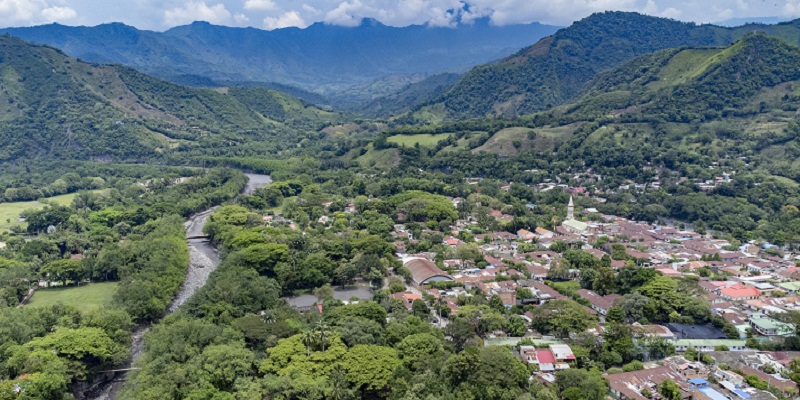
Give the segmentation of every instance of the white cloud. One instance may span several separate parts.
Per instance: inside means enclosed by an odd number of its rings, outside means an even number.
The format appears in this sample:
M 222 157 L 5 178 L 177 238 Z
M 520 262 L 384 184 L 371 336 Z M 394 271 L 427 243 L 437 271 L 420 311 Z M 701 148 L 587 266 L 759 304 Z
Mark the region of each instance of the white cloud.
M 173 26 L 187 24 L 196 21 L 206 21 L 215 24 L 229 24 L 233 19 L 231 14 L 221 2 L 210 6 L 203 1 L 189 1 L 178 7 L 164 11 L 164 21 L 166 25 Z
M 304 28 L 309 25 L 300 15 L 297 11 L 290 11 L 284 13 L 278 17 L 267 17 L 263 20 L 264 28 L 268 30 L 271 30 L 289 27 L 299 27 Z
M 41 13 L 43 18 L 50 22 L 60 22 L 70 20 L 76 18 L 78 14 L 75 10 L 69 7 L 52 6 L 47 8 L 43 9 Z
M 278 8 L 276 3 L 272 0 L 246 0 L 244 3 L 244 9 L 248 10 L 252 10 L 267 11 L 274 10 Z
M 375 18 L 387 25 L 402 26 L 413 24 L 427 24 L 433 26 L 450 26 L 458 22 L 469 23 L 478 18 L 488 17 L 494 25 L 536 22 L 565 25 L 599 11 L 611 10 L 632 11 L 690 21 L 701 22 L 718 21 L 726 18 L 785 17 L 800 17 L 800 0 L 712 0 L 708 1 L 688 0 L 124 0 L 0 0 L 0 25 L 11 26 L 33 25 L 59 20 L 89 25 L 117 21 L 148 29 L 161 29 L 200 20 L 229 25 L 244 25 L 267 19 L 265 25 L 272 26 L 305 25 L 317 21 L 349 26 L 357 25 L 362 18 Z
M 74 19 L 79 15 L 73 8 L 66 6 L 63 0 L 55 0 L 60 5 L 51 5 L 47 0 L 0 0 L 0 19 L 6 26 L 13 25 L 28 25 L 55 22 L 61 22 Z
M 238 24 L 245 24 L 251 20 L 244 14 L 242 13 L 236 13 L 238 14 L 234 15 L 234 21 Z
M 314 16 L 321 14 L 321 11 L 316 8 L 312 6 L 307 4 L 302 4 L 302 9 L 308 14 Z
M 358 26 L 365 14 L 370 14 L 365 12 L 368 8 L 359 0 L 354 0 L 351 2 L 346 1 L 341 3 L 335 8 L 327 13 L 324 19 L 324 22 L 335 25 L 346 26 Z

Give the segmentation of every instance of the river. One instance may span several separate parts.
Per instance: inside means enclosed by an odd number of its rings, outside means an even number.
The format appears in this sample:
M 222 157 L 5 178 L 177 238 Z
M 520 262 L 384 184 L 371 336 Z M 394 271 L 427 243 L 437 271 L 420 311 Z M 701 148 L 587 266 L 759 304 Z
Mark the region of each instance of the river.
M 180 290 L 167 310 L 167 316 L 179 310 L 196 291 L 204 286 L 210 275 L 220 263 L 219 251 L 204 239 L 189 239 L 188 244 L 190 260 L 185 281 Z M 87 388 L 85 398 L 93 400 L 116 400 L 118 395 L 124 384 L 127 371 L 121 371 L 113 374 L 97 384 Z M 138 328 L 132 333 L 131 360 L 119 369 L 123 370 L 129 368 L 142 355 L 145 335 L 150 329 L 151 325 L 145 325 Z M 201 235 L 208 218 L 218 207 L 214 207 L 191 216 L 184 225 L 188 237 Z M 252 194 L 255 190 L 272 182 L 269 175 L 245 174 L 249 179 L 244 191 L 245 194 Z

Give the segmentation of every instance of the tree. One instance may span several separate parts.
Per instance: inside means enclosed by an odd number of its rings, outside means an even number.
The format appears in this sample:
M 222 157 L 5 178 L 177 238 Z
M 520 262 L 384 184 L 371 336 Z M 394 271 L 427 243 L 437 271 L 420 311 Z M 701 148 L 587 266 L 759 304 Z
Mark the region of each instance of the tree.
M 339 283 L 343 287 L 353 283 L 358 273 L 358 269 L 354 264 L 350 263 L 342 263 L 335 269 L 334 273 L 334 277 L 335 281 Z
M 24 366 L 28 365 L 31 355 L 40 350 L 51 351 L 66 361 L 72 374 L 77 377 L 82 379 L 88 370 L 103 366 L 110 366 L 117 363 L 121 363 L 124 359 L 126 350 L 121 346 L 113 342 L 101 328 L 86 327 L 77 329 L 67 328 L 59 328 L 54 332 L 41 338 L 36 338 L 16 349 L 12 357 L 8 362 L 9 367 L 17 371 L 24 371 Z
M 641 361 L 635 360 L 627 364 L 623 365 L 623 370 L 624 372 L 628 372 L 640 370 L 644 369 L 644 365 Z
M 327 300 L 332 299 L 334 294 L 334 289 L 328 284 L 327 284 L 313 290 L 313 293 L 317 300 L 320 304 Z
M 379 393 L 387 389 L 391 379 L 396 369 L 402 363 L 395 350 L 387 347 L 371 345 L 357 345 L 349 350 L 342 358 L 339 366 L 344 371 L 346 379 L 355 387 L 365 392 L 370 392 Z
M 287 261 L 289 252 L 289 248 L 286 244 L 266 243 L 261 243 L 249 246 L 242 250 L 242 255 L 241 259 L 245 265 L 253 268 L 262 275 L 275 276 L 275 268 L 278 263 Z
M 385 335 L 383 327 L 378 323 L 372 320 L 361 317 L 347 317 L 337 322 L 337 331 L 344 342 L 350 347 L 360 344 L 368 344 L 383 345 L 385 342 Z
M 443 344 L 440 339 L 428 333 L 422 333 L 418 334 L 410 335 L 405 338 L 396 346 L 398 353 L 404 364 L 412 368 L 417 362 L 430 359 L 436 359 L 444 354 Z
M 521 317 L 514 315 L 509 318 L 508 329 L 508 334 L 513 337 L 520 337 L 524 336 L 527 331 L 527 324 L 525 320 Z
M 412 314 L 421 318 L 425 319 L 429 319 L 431 314 L 430 310 L 423 300 L 418 299 L 413 301 L 412 306 Z
M 658 385 L 658 391 L 665 399 L 670 400 L 680 400 L 682 397 L 680 388 L 675 382 L 670 379 L 666 379 Z
M 606 321 L 610 322 L 614 322 L 621 323 L 625 322 L 625 315 L 622 307 L 616 306 L 612 306 L 608 311 L 606 315 Z
M 302 333 L 302 341 L 306 346 L 306 354 L 310 357 L 311 350 L 311 346 L 315 343 L 316 339 L 316 337 L 315 333 L 311 330 L 307 330 Z
M 617 278 L 612 268 L 604 267 L 597 270 L 597 274 L 592 284 L 592 289 L 600 295 L 605 295 L 613 293 L 617 290 Z
M 470 340 L 476 336 L 475 330 L 473 326 L 462 318 L 455 318 L 445 327 L 445 335 L 453 344 L 457 352 L 462 351 Z
M 328 344 L 324 353 L 317 345 L 316 335 L 310 330 L 310 337 L 307 342 L 305 333 L 292 336 L 278 341 L 278 344 L 269 350 L 269 356 L 259 367 L 259 371 L 263 374 L 271 373 L 283 376 L 290 375 L 298 371 L 310 376 L 330 376 L 331 372 L 346 353 L 347 348 L 338 336 L 334 334 L 327 339 Z
M 87 278 L 88 276 L 88 270 L 82 261 L 76 260 L 65 259 L 54 261 L 49 263 L 41 269 L 40 273 L 49 279 L 62 282 L 63 286 L 70 282 L 77 283 Z
M 570 300 L 552 300 L 533 310 L 533 319 L 532 326 L 539 331 L 543 333 L 551 333 L 559 337 L 567 337 L 572 333 L 576 333 L 583 332 L 589 328 L 595 326 L 597 322 L 596 318 L 592 315 L 582 306 Z
M 382 326 L 386 324 L 387 313 L 385 308 L 379 304 L 371 301 L 363 301 L 358 303 L 334 308 L 330 313 L 331 321 L 335 323 L 348 317 L 360 317 L 374 321 Z
M 580 369 L 568 369 L 556 373 L 556 383 L 562 398 L 569 399 L 573 399 L 600 400 L 605 398 L 607 391 L 606 381 L 601 376 L 598 371 L 588 371 Z
M 323 320 L 318 320 L 314 326 L 314 333 L 318 338 L 321 344 L 322 350 L 324 353 L 326 344 L 326 336 L 329 337 L 331 333 L 329 325 Z
M 204 374 L 208 376 L 210 382 L 217 388 L 223 390 L 231 390 L 237 377 L 249 375 L 253 370 L 254 357 L 253 353 L 245 348 L 242 343 L 228 344 L 207 346 L 199 358 L 197 367 L 202 370 Z

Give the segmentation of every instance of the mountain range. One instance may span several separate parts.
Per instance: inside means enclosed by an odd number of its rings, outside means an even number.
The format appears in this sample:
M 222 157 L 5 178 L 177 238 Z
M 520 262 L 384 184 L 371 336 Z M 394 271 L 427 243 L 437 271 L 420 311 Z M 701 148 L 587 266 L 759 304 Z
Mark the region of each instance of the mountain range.
M 579 21 L 500 61 L 473 68 L 458 83 L 438 97 L 425 103 L 421 114 L 454 120 L 485 117 L 510 117 L 532 113 L 577 100 L 587 86 L 599 73 L 638 56 L 664 49 L 686 46 L 722 46 L 730 44 L 750 33 L 757 31 L 781 38 L 792 44 L 800 44 L 800 20 L 771 25 L 752 24 L 733 28 L 695 24 L 625 12 L 606 12 L 596 14 Z M 412 122 L 420 120 L 413 116 L 406 121 Z
M 318 130 L 318 125 L 338 119 L 338 114 L 321 110 L 307 103 L 279 92 L 261 88 L 227 88 L 203 89 L 181 86 L 146 75 L 129 67 L 86 63 L 69 57 L 59 50 L 43 45 L 33 45 L 18 39 L 0 36 L 0 160 L 14 162 L 22 158 L 106 159 L 137 160 L 152 159 L 173 150 L 189 152 L 197 148 L 219 148 L 245 142 L 264 142 L 273 146 L 273 151 L 301 139 L 305 129 Z
M 663 168 L 662 179 L 710 174 L 722 165 L 742 171 L 760 170 L 793 187 L 800 178 L 800 80 L 800 47 L 762 33 L 751 33 L 730 46 L 679 47 L 649 53 L 603 71 L 587 84 L 577 99 L 547 110 L 514 119 L 478 119 L 402 129 L 380 135 L 371 149 L 355 160 L 364 164 L 368 160 L 400 160 L 403 148 L 389 148 L 392 142 L 412 146 L 417 136 L 423 141 L 434 133 L 440 141 L 430 146 L 428 166 L 471 173 L 482 163 L 487 163 L 489 171 L 506 171 L 505 179 L 524 180 L 527 175 L 522 171 L 540 160 L 565 167 L 574 166 L 605 176 L 622 176 L 641 179 Z M 521 163 L 517 168 L 498 168 L 499 158 Z M 404 163 L 414 162 L 414 158 L 405 158 Z M 762 204 L 766 199 L 750 200 Z
M 92 27 L 74 27 L 55 24 L 31 27 L 0 29 L 0 34 L 7 34 L 40 44 L 46 44 L 61 49 L 68 55 L 90 62 L 123 64 L 152 75 L 183 84 L 197 83 L 202 86 L 218 83 L 245 82 L 275 83 L 294 86 L 321 94 L 338 94 L 355 86 L 361 88 L 385 76 L 463 72 L 474 66 L 502 58 L 556 31 L 558 27 L 537 24 L 493 26 L 485 18 L 452 28 L 415 25 L 404 27 L 390 27 L 371 19 L 364 19 L 358 27 L 345 27 L 316 23 L 304 29 L 287 28 L 268 31 L 252 28 L 235 28 L 198 22 L 161 32 L 141 30 L 119 23 L 104 24 Z M 368 100 L 375 96 L 368 91 L 361 99 Z M 410 82 L 400 80 L 398 88 L 406 87 Z

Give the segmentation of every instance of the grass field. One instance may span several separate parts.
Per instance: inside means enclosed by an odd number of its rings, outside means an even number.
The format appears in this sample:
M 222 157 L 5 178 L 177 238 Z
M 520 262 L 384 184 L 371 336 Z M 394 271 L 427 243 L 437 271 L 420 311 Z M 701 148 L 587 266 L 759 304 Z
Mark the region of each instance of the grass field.
M 27 224 L 18 221 L 19 214 L 28 209 L 42 209 L 46 205 L 37 201 L 29 201 L 24 202 L 0 203 L 0 232 L 7 231 L 13 226 L 20 226 L 24 228 Z M 72 193 L 48 198 L 47 200 L 54 202 L 60 205 L 70 205 L 77 193 Z
M 569 281 L 555 282 L 551 283 L 554 288 L 560 291 L 575 292 L 581 289 L 580 282 L 571 280 Z
M 395 135 L 387 138 L 387 142 L 395 143 L 399 145 L 404 145 L 408 147 L 413 147 L 417 142 L 420 146 L 427 147 L 433 147 L 440 141 L 445 139 L 451 135 L 451 133 L 442 133 L 433 135 L 431 134 L 405 135 Z
M 38 290 L 31 299 L 26 307 L 46 307 L 61 303 L 65 305 L 73 306 L 84 312 L 96 310 L 104 305 L 110 304 L 118 286 L 118 282 L 103 282 L 99 283 L 91 283 L 87 285 Z
M 374 150 L 370 145 L 369 150 L 364 154 L 356 158 L 356 161 L 363 167 L 371 168 L 372 167 L 382 169 L 390 169 L 395 167 L 400 163 L 399 150 L 397 149 L 392 149 Z
M 513 145 L 516 140 L 521 145 L 526 139 L 528 133 L 532 131 L 531 129 L 522 127 L 513 127 L 500 130 L 496 133 L 480 147 L 473 149 L 473 153 L 487 152 L 503 156 L 511 156 L 515 155 L 521 150 L 525 150 L 530 147 L 528 146 L 518 148 Z

